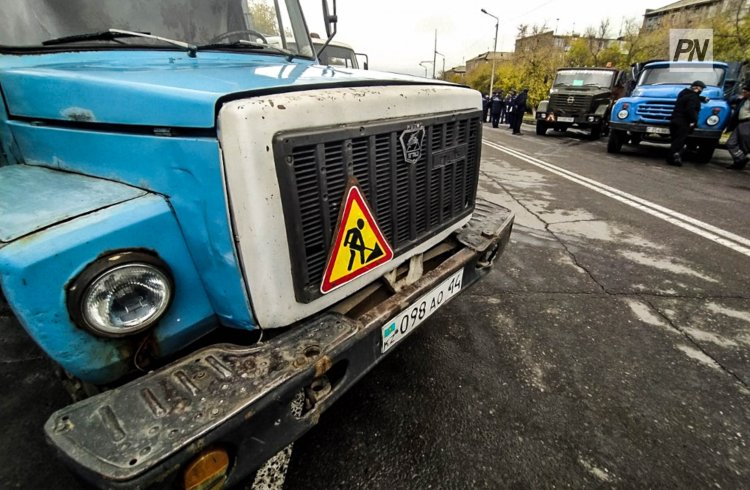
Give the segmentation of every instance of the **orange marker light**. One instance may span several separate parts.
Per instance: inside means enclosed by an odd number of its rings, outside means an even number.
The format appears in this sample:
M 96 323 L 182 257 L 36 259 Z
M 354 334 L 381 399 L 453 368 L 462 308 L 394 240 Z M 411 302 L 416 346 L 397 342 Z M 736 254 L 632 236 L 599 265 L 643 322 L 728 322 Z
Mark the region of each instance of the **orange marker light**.
M 185 490 L 216 490 L 221 489 L 227 478 L 227 474 L 229 467 L 229 457 L 226 451 L 214 448 L 203 452 L 194 459 L 187 467 L 184 474 L 184 486 Z

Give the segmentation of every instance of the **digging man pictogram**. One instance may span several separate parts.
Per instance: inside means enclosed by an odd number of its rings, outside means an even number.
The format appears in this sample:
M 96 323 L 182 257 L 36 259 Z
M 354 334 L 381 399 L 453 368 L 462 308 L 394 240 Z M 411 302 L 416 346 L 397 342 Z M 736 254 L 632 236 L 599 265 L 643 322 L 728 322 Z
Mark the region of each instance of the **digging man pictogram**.
M 365 221 L 361 218 L 356 221 L 356 226 L 347 230 L 343 245 L 350 249 L 350 257 L 347 270 L 351 271 L 358 252 L 359 254 L 361 266 L 382 256 L 383 252 L 378 243 L 372 248 L 366 246 L 361 231 L 365 225 Z M 365 257 L 365 251 L 370 251 L 369 256 Z

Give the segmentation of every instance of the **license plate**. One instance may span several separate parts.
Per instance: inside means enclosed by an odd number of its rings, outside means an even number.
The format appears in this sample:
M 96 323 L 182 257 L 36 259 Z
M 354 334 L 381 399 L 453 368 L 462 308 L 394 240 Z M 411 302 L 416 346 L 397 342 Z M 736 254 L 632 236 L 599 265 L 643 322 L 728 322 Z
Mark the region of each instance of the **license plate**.
M 463 268 L 446 279 L 441 283 L 416 301 L 408 308 L 404 310 L 381 328 L 382 342 L 382 353 L 384 353 L 403 339 L 433 313 L 461 290 L 462 284 Z
M 655 127 L 647 126 L 646 131 L 647 133 L 662 134 L 670 134 L 670 132 L 669 128 L 659 127 Z
M 560 122 L 574 122 L 574 117 L 559 117 L 556 119 Z

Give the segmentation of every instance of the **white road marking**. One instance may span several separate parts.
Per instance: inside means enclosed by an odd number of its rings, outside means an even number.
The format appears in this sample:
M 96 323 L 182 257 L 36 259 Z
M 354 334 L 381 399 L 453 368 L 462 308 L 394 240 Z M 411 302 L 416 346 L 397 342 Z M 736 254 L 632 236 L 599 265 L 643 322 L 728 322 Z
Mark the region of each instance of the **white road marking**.
M 646 200 L 567 170 L 503 145 L 491 142 L 485 139 L 483 143 L 492 148 L 555 174 L 646 213 L 745 255 L 750 257 L 750 239 L 743 237 Z

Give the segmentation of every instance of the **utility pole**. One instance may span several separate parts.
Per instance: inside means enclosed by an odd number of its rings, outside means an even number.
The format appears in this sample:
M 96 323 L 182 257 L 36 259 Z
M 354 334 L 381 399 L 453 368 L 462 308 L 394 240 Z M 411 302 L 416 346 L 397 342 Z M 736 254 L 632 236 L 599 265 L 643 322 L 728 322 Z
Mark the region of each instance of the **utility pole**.
M 489 16 L 493 17 L 496 21 L 495 27 L 495 31 L 494 46 L 492 54 L 492 67 L 489 94 L 490 98 L 492 96 L 494 85 L 495 65 L 496 59 L 497 39 L 498 35 L 499 19 L 498 17 L 488 12 L 482 7 L 481 12 Z
M 437 46 L 437 29 L 435 29 L 434 41 L 433 64 L 433 69 L 432 78 L 435 79 L 435 68 L 436 64 Z

